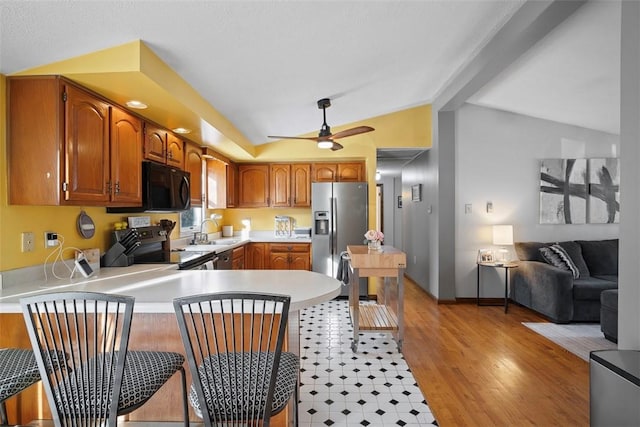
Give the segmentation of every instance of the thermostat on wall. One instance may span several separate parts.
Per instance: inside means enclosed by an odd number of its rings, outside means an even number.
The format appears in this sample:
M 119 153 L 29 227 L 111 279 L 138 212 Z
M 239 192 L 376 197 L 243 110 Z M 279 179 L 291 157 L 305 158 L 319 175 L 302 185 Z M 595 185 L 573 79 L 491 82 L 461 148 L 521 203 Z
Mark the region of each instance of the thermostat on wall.
M 148 216 L 137 216 L 135 217 L 128 217 L 128 224 L 129 228 L 131 228 L 146 227 L 151 225 L 150 217 Z

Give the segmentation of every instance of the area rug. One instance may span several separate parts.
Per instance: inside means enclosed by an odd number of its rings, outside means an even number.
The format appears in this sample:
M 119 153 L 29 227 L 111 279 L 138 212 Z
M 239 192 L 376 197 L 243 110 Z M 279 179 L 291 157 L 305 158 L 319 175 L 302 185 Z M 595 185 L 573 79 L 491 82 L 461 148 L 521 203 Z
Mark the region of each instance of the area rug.
M 617 345 L 609 340 L 605 339 L 600 329 L 600 324 L 558 324 L 550 323 L 522 322 L 523 325 L 557 344 L 588 362 L 590 351 L 596 350 L 613 349 L 617 349 Z

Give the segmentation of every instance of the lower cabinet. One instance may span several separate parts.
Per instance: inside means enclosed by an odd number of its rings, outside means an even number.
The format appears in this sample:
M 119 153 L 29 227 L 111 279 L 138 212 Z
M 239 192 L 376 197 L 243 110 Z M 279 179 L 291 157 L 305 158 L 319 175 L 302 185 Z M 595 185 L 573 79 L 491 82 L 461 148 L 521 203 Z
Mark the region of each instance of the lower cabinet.
M 285 243 L 283 244 L 270 244 L 269 253 L 269 268 L 272 269 L 297 270 L 311 270 L 310 255 L 310 245 L 307 243 Z
M 245 256 L 245 269 L 267 269 L 268 263 L 268 259 L 267 255 L 268 245 L 267 243 L 253 243 L 253 242 L 246 245 Z
M 240 270 L 245 269 L 245 245 L 238 247 L 233 249 L 232 256 L 232 270 Z

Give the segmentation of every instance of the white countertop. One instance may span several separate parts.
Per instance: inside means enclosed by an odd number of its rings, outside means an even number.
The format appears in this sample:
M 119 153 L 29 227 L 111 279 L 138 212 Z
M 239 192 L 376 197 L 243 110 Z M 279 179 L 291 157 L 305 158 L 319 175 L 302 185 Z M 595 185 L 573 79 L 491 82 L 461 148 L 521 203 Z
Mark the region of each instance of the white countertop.
M 35 282 L 0 290 L 0 313 L 21 313 L 20 298 L 40 293 L 63 291 L 90 291 L 129 295 L 136 298 L 134 311 L 138 313 L 174 313 L 172 302 L 176 297 L 208 293 L 230 291 L 264 292 L 291 295 L 290 311 L 296 311 L 332 299 L 339 295 L 341 284 L 338 280 L 320 273 L 303 270 L 170 270 L 168 265 L 135 265 L 139 270 L 127 268 L 125 273 L 122 268 L 100 269 L 100 277 L 70 281 L 56 281 L 51 283 Z

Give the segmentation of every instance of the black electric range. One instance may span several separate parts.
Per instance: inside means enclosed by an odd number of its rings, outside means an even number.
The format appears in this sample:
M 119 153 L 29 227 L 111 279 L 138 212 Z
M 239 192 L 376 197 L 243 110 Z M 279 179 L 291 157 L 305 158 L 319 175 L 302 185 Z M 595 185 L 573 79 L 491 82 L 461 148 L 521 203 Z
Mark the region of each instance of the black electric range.
M 136 230 L 140 244 L 131 255 L 133 260 L 133 264 L 177 264 L 179 269 L 183 270 L 211 268 L 210 260 L 215 268 L 215 253 L 211 251 L 186 251 L 175 250 L 171 251 L 165 249 L 168 238 L 167 233 L 161 226 L 148 226 L 146 227 L 138 227 Z M 127 230 L 113 231 L 113 240 L 118 241 L 125 235 Z

